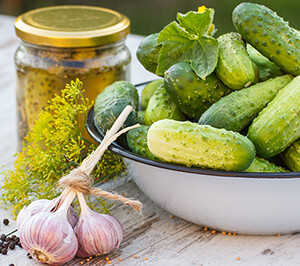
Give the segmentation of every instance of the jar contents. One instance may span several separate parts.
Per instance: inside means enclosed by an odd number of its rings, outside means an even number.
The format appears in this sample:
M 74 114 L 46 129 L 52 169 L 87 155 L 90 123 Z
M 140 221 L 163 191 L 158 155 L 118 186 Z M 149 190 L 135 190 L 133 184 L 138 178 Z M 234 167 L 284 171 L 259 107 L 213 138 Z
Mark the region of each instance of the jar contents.
M 130 53 L 125 44 L 125 39 L 130 31 L 130 20 L 119 12 L 105 8 L 80 5 L 60 5 L 35 9 L 24 13 L 17 18 L 15 22 L 16 35 L 20 38 L 20 44 L 15 54 L 15 63 L 17 71 L 17 108 L 19 148 L 28 131 L 32 129 L 35 122 L 48 101 L 61 91 L 72 80 L 80 79 L 83 83 L 84 95 L 89 101 L 93 101 L 96 97 L 105 87 L 118 80 L 124 80 L 129 81 L 130 73 L 129 74 Z
M 38 47 L 34 45 L 23 43 L 16 52 L 15 60 L 17 68 L 17 109 L 19 136 L 20 143 L 26 135 L 28 131 L 32 129 L 35 120 L 38 119 L 39 114 L 47 104 L 47 101 L 52 98 L 55 94 L 59 94 L 61 89 L 72 80 L 79 78 L 83 83 L 86 97 L 90 100 L 95 100 L 98 94 L 107 86 L 118 80 L 129 80 L 129 71 L 130 55 L 128 49 L 121 43 L 99 48 L 66 48 Z

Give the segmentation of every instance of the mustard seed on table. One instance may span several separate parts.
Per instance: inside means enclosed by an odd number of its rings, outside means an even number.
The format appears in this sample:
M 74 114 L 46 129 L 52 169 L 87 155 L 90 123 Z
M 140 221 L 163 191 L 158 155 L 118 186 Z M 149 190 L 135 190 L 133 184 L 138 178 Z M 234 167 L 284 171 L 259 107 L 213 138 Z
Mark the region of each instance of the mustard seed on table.
M 9 220 L 5 218 L 4 220 L 3 218 L 3 223 L 4 225 L 8 225 L 9 224 Z

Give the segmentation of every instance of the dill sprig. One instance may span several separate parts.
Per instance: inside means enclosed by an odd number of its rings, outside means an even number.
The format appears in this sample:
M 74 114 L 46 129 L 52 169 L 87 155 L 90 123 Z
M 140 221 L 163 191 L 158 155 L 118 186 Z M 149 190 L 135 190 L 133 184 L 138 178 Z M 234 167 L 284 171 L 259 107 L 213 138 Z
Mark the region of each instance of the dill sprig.
M 15 217 L 24 206 L 37 199 L 45 198 L 50 199 L 56 197 L 61 193 L 61 189 L 57 186 L 57 182 L 60 178 L 68 173 L 71 169 L 80 164 L 85 157 L 96 147 L 83 136 L 88 111 L 92 104 L 88 99 L 83 96 L 82 82 L 78 79 L 65 86 L 60 95 L 56 95 L 49 101 L 45 110 L 40 113 L 39 118 L 35 123 L 33 129 L 29 131 L 23 142 L 22 151 L 16 154 L 16 160 L 14 164 L 14 169 L 8 169 L 2 172 L 4 176 L 4 183 L 1 189 L 0 197 L 8 207 L 12 207 L 12 211 Z M 96 183 L 104 182 L 111 178 L 115 178 L 126 169 L 120 157 L 108 151 L 106 151 L 92 173 Z M 97 204 L 92 204 L 98 211 L 109 212 L 110 204 L 103 200 L 98 200 Z

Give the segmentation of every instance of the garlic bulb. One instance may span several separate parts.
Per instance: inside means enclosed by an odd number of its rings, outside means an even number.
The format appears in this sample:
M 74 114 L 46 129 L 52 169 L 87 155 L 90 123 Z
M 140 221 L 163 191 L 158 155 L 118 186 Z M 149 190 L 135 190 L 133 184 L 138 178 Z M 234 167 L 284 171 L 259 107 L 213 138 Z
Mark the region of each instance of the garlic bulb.
M 70 206 L 67 213 L 67 219 L 69 223 L 72 226 L 73 230 L 78 222 L 79 218 L 77 214 L 72 206 Z
M 53 265 L 60 265 L 73 259 L 77 252 L 78 247 L 78 243 L 73 229 L 67 220 L 67 212 L 69 207 L 75 196 L 75 192 L 71 191 L 56 212 L 48 212 L 42 211 L 30 217 L 26 222 L 22 223 L 19 230 L 21 243 L 24 249 L 31 254 L 32 257 L 41 262 Z
M 24 222 L 31 218 L 31 216 L 32 216 L 42 211 L 51 201 L 46 199 L 41 199 L 33 202 L 23 208 L 22 209 L 19 213 L 17 219 L 17 227 L 19 231 L 21 227 Z
M 115 248 L 119 247 L 123 237 L 123 230 L 122 226 L 119 221 L 115 218 L 109 215 L 96 213 L 89 208 L 86 203 L 82 193 L 76 192 L 80 203 L 81 209 L 79 220 L 74 230 L 75 230 L 77 236 L 78 242 L 78 249 L 77 256 L 82 257 L 86 257 L 95 255 L 100 254 L 105 254 L 109 252 Z
M 54 207 L 59 197 L 58 198 L 54 198 L 53 200 L 44 199 L 40 199 L 33 202 L 23 208 L 19 213 L 17 219 L 17 228 L 19 229 L 22 225 L 22 223 L 26 221 L 33 216 L 38 213 L 42 211 L 45 211 L 50 212 Z M 71 206 L 70 206 L 67 213 L 67 217 L 68 221 L 72 227 L 73 228 L 74 228 L 78 221 L 78 217 L 73 207 Z

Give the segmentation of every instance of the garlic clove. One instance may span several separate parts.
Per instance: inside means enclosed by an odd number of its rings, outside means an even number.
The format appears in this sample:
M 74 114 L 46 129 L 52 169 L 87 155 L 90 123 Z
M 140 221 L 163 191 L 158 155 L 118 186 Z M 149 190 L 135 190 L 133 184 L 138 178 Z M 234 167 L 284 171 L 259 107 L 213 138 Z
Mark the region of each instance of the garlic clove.
M 60 265 L 69 261 L 74 258 L 77 252 L 78 246 L 77 240 L 72 227 L 66 220 L 66 219 L 55 213 L 41 212 L 30 218 L 27 222 L 22 224 L 20 231 L 20 240 L 23 248 L 32 255 L 32 257 L 41 262 L 53 265 Z
M 55 206 L 59 197 L 51 200 L 45 199 L 41 199 L 34 201 L 27 206 L 24 207 L 19 213 L 17 219 L 17 226 L 18 230 L 20 228 L 22 223 L 26 221 L 33 216 L 38 213 L 42 211 L 45 211 L 50 212 Z M 77 223 L 79 218 L 74 209 L 72 206 L 70 206 L 67 215 L 68 221 L 72 227 L 73 229 Z
M 68 209 L 67 216 L 68 221 L 72 227 L 73 228 L 75 227 L 79 219 L 78 215 L 77 214 L 72 206 L 71 205 Z M 50 204 L 43 209 L 43 211 L 52 211 L 52 210 L 56 205 L 59 199 L 61 199 L 61 197 L 57 197 L 57 198 L 52 199 Z M 58 204 L 61 205 L 62 203 Z
M 99 254 L 104 254 L 108 253 L 119 246 L 122 240 L 123 236 L 123 228 L 119 221 L 115 218 L 109 215 L 96 213 L 89 208 L 86 203 L 82 194 L 77 192 L 81 207 L 81 212 L 78 223 L 74 229 L 78 240 L 78 249 L 77 256 L 81 257 L 85 257 L 92 256 Z
M 42 211 L 46 206 L 50 204 L 51 200 L 45 199 L 41 199 L 34 201 L 28 205 L 23 208 L 22 209 L 19 213 L 17 217 L 17 225 L 18 231 L 20 228 L 22 223 L 26 221 L 34 215 Z
M 60 265 L 73 259 L 77 252 L 78 248 L 78 243 L 72 227 L 67 220 L 67 213 L 71 203 L 76 195 L 75 191 L 70 191 L 59 207 L 54 212 L 42 211 L 32 216 L 25 222 L 21 223 L 19 231 L 21 243 L 24 249 L 30 253 L 32 257 L 41 262 L 53 265 Z
M 77 214 L 72 206 L 70 206 L 67 213 L 67 219 L 69 223 L 72 227 L 74 229 L 79 220 L 79 218 Z
M 123 229 L 121 225 L 117 219 L 109 215 L 91 212 L 89 216 L 79 220 L 78 224 L 75 228 L 76 235 L 78 240 L 78 249 L 77 256 L 84 257 L 93 256 L 97 254 L 104 254 L 108 253 L 119 246 L 122 240 L 123 236 Z

